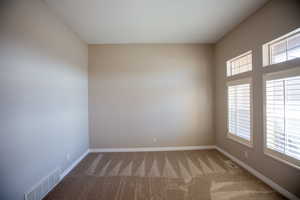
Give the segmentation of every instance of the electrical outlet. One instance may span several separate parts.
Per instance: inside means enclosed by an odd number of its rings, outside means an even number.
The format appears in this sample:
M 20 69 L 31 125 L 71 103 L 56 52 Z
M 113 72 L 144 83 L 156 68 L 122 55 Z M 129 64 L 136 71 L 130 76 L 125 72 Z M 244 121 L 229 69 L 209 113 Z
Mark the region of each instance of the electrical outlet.
M 154 144 L 155 143 L 157 142 L 157 138 L 154 137 L 153 140 Z

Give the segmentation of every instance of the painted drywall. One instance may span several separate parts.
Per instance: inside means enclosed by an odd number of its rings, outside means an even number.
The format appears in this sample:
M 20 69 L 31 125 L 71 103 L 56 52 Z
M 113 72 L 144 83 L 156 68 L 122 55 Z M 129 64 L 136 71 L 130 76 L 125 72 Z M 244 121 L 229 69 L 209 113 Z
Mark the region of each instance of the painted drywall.
M 291 192 L 300 197 L 300 170 L 287 165 L 263 154 L 263 106 L 262 73 L 286 68 L 286 65 L 278 65 L 273 68 L 262 68 L 262 46 L 263 44 L 300 27 L 300 1 L 296 0 L 272 0 L 253 15 L 243 22 L 216 44 L 215 49 L 215 58 L 216 68 L 215 72 L 216 88 L 216 108 L 215 112 L 216 126 L 216 144 L 260 172 Z M 253 126 L 254 148 L 249 148 L 241 144 L 234 142 L 226 137 L 227 127 L 226 123 L 227 119 L 226 80 L 226 60 L 232 58 L 252 49 L 253 57 L 253 72 L 249 74 L 253 77 L 253 103 L 254 107 Z M 248 151 L 248 158 L 245 158 L 244 151 Z M 289 62 L 294 65 L 296 61 Z
M 182 146 L 199 145 L 209 145 L 214 144 L 214 132 L 212 124 L 213 110 L 213 82 L 212 45 L 167 44 L 141 45 L 89 45 L 89 114 L 90 144 L 91 148 L 105 148 Z
M 14 0 L 1 1 L 0 10 L 0 119 L 0 200 L 23 200 L 25 192 L 56 168 L 66 169 L 75 160 L 88 149 L 88 123 L 87 74 L 88 50 L 87 45 L 83 42 L 65 26 L 55 16 L 41 0 L 28 0 L 24 1 Z M 68 161 L 66 155 L 71 155 Z

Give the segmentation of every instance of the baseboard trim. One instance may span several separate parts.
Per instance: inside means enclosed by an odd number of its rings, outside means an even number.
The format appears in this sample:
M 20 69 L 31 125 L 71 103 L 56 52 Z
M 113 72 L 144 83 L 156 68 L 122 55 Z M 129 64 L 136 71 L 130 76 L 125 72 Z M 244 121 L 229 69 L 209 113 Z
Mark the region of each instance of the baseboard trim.
M 291 193 L 274 182 L 269 178 L 265 176 L 259 172 L 242 161 L 235 157 L 230 154 L 224 150 L 217 146 L 215 148 L 220 152 L 238 164 L 246 170 L 255 176 L 268 185 L 276 191 L 278 192 L 287 198 L 291 200 L 300 200 L 300 198 Z
M 76 167 L 88 154 L 90 152 L 89 149 L 87 150 L 77 159 L 66 169 L 62 172 L 64 173 L 61 173 L 60 178 L 61 181 L 66 175 L 70 173 L 70 171 Z
M 209 145 L 207 146 L 182 146 L 164 147 L 146 147 L 128 148 L 94 148 L 90 149 L 90 152 L 149 152 L 166 151 L 176 151 L 195 150 L 200 150 L 211 149 L 215 149 L 215 146 L 213 145 Z
M 57 168 L 58 172 L 58 174 L 60 173 L 58 176 L 58 181 L 49 189 L 50 190 L 46 192 L 40 197 L 41 196 L 37 197 L 35 195 L 37 194 L 34 194 L 34 200 L 35 199 L 41 200 L 57 186 L 68 173 L 74 168 L 86 157 L 89 152 L 89 149 L 88 149 L 66 169 L 61 173 L 60 174 L 61 170 L 62 169 Z M 38 187 L 38 185 L 42 183 L 42 181 L 46 178 L 50 176 L 48 175 L 44 177 L 41 180 L 33 186 L 31 188 L 29 191 L 33 191 L 34 193 L 34 188 Z M 24 199 L 26 200 L 30 200 L 28 198 L 29 192 L 26 192 L 24 195 Z M 30 199 L 32 198 L 30 197 L 29 197 Z M 52 174 L 54 173 L 49 173 Z

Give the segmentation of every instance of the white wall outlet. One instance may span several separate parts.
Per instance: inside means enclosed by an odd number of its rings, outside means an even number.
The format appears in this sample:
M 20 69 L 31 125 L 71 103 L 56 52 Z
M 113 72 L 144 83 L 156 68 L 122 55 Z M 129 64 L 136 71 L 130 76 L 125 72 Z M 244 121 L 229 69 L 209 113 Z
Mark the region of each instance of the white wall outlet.
M 157 138 L 154 137 L 153 140 L 154 144 L 155 143 L 157 142 Z

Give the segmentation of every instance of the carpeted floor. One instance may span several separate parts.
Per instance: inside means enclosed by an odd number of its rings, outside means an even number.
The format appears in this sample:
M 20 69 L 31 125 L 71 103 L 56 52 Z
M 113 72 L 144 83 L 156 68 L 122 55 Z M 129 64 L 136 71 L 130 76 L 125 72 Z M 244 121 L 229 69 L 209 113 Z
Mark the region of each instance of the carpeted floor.
M 242 169 L 222 154 L 215 150 L 202 150 L 199 151 L 148 152 L 120 153 L 91 153 L 68 175 L 62 181 L 58 186 L 43 199 L 47 200 L 230 200 L 258 200 L 285 199 L 259 180 Z

